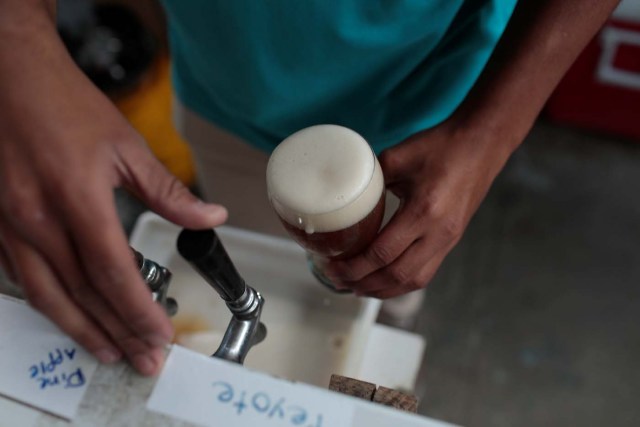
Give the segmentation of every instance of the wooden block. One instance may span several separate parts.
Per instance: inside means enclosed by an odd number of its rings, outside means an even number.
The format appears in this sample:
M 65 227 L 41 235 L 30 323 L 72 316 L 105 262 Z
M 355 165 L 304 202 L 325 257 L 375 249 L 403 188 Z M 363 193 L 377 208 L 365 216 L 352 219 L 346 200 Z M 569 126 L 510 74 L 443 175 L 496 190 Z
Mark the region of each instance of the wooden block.
M 341 393 L 351 396 L 361 398 L 365 400 L 371 401 L 377 386 L 374 384 L 335 374 L 331 376 L 329 387 L 329 390 L 335 391 Z
M 402 410 L 415 413 L 417 412 L 418 401 L 415 396 L 403 393 L 395 390 L 380 386 L 375 392 L 373 398 L 373 402 L 396 408 Z

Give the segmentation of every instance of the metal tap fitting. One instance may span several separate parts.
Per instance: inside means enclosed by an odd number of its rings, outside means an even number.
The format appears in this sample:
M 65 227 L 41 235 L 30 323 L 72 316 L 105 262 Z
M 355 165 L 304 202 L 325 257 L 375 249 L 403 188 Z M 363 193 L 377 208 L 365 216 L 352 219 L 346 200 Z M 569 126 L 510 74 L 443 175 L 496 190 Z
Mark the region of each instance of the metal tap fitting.
M 166 268 L 151 260 L 146 258 L 139 252 L 131 248 L 135 258 L 137 266 L 141 274 L 143 279 L 148 286 L 152 293 L 153 300 L 159 303 L 165 310 L 168 316 L 173 316 L 177 311 L 178 307 L 177 303 L 174 299 L 167 296 L 169 286 L 172 276 L 171 272 Z
M 212 356 L 242 364 L 247 354 L 252 347 L 266 338 L 266 327 L 260 320 L 264 299 L 258 292 L 246 284 L 235 268 L 221 242 L 214 230 L 193 230 L 183 229 L 178 238 L 177 247 L 180 254 L 223 299 L 231 312 L 232 317 L 219 347 Z

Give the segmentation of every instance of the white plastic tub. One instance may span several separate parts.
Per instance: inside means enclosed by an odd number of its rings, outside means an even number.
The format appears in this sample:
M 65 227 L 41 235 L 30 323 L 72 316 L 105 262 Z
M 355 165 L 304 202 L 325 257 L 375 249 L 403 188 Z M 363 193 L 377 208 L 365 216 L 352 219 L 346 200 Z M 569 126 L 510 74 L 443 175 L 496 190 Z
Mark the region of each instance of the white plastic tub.
M 377 300 L 336 294 L 320 285 L 308 271 L 304 251 L 292 241 L 230 227 L 220 227 L 216 230 L 237 269 L 246 282 L 264 295 L 266 302 L 261 316 L 268 329 L 267 339 L 251 350 L 244 364 L 248 367 L 288 379 L 326 387 L 332 373 L 356 377 L 360 374 L 365 348 L 381 303 Z M 180 228 L 148 212 L 139 218 L 131 237 L 131 245 L 147 257 L 170 269 L 174 275 L 168 294 L 178 301 L 178 313 L 173 319 L 177 334 L 177 343 L 209 355 L 215 351 L 226 328 L 231 315 L 219 296 L 177 253 L 175 245 Z

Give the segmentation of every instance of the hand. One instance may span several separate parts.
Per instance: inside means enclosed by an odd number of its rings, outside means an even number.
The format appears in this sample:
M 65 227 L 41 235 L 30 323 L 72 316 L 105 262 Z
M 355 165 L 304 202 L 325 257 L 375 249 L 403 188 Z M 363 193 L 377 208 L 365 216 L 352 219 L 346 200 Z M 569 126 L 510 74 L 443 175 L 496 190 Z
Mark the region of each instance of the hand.
M 333 263 L 325 272 L 334 283 L 352 289 L 358 294 L 382 298 L 388 298 L 425 287 L 446 255 L 457 242 L 495 177 L 512 151 L 522 142 L 547 99 L 567 69 L 617 5 L 620 0 L 557 0 L 544 2 L 529 0 L 519 1 L 507 27 L 482 74 L 471 91 L 449 120 L 436 128 L 418 134 L 381 155 L 381 163 L 389 189 L 401 198 L 401 208 L 364 253 L 349 260 Z
M 0 261 L 22 287 L 29 303 L 45 315 L 102 362 L 115 362 L 124 354 L 139 372 L 148 375 L 157 373 L 163 361 L 162 347 L 172 339 L 172 327 L 163 310 L 154 302 L 137 269 L 116 211 L 113 196 L 113 187 L 125 186 L 143 200 L 150 208 L 179 225 L 192 228 L 207 228 L 221 224 L 226 218 L 225 208 L 200 202 L 155 159 L 144 143 L 107 99 L 74 67 L 56 64 L 66 71 L 53 70 L 32 80 L 15 93 L 5 93 L 0 101 Z
M 425 287 L 432 278 L 445 257 L 460 239 L 464 230 L 509 154 L 500 144 L 479 132 L 469 132 L 458 129 L 447 123 L 436 128 L 419 133 L 381 154 L 380 161 L 385 177 L 387 188 L 400 198 L 400 207 L 391 220 L 363 253 L 348 260 L 331 262 L 326 269 L 327 276 L 339 287 L 351 289 L 357 294 L 383 299 L 394 297 Z

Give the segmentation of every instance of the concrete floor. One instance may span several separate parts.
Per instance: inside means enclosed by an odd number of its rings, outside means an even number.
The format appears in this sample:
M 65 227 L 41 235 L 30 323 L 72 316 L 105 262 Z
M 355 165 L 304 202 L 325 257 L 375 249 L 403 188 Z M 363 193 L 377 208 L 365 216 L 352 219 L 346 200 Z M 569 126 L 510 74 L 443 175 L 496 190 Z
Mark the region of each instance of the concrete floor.
M 540 123 L 503 171 L 457 248 L 452 252 L 431 284 L 418 327 L 429 341 L 418 393 L 422 398 L 420 412 L 432 417 L 469 426 L 640 426 L 640 371 L 637 366 L 640 356 L 640 146 Z
M 640 426 L 640 405 L 636 402 L 640 387 L 640 371 L 635 365 L 640 359 L 640 196 L 640 146 L 546 124 L 540 122 L 503 171 L 457 248 L 449 256 L 431 285 L 416 330 L 427 337 L 428 345 L 417 393 L 421 399 L 420 412 L 435 418 L 467 426 Z M 118 192 L 117 200 L 127 231 L 143 207 Z

